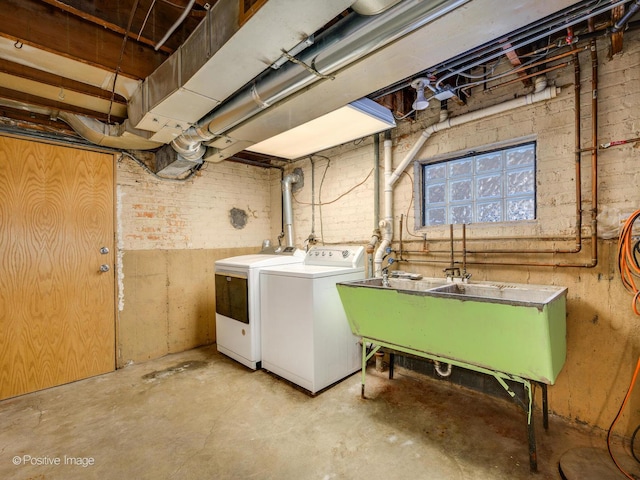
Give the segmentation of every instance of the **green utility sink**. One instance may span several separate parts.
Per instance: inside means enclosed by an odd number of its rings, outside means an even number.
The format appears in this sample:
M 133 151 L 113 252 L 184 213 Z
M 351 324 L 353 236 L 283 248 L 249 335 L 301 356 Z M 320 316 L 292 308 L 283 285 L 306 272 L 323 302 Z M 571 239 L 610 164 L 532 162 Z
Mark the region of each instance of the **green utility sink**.
M 548 384 L 554 383 L 565 362 L 566 354 L 566 287 L 483 282 L 461 283 L 446 283 L 443 279 L 427 278 L 417 281 L 389 278 L 390 287 L 383 287 L 380 278 L 336 284 L 352 333 L 374 342 L 378 341 L 407 349 L 418 355 L 424 353 Z

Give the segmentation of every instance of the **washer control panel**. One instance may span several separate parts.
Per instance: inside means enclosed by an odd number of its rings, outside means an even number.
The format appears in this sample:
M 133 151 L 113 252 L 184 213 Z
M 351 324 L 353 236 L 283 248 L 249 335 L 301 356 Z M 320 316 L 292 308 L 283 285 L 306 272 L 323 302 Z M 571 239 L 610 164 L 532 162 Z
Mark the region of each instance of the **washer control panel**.
M 364 247 L 360 246 L 342 245 L 336 245 L 332 246 L 313 246 L 308 251 L 304 263 L 308 265 L 333 266 L 338 266 L 358 268 L 364 266 Z

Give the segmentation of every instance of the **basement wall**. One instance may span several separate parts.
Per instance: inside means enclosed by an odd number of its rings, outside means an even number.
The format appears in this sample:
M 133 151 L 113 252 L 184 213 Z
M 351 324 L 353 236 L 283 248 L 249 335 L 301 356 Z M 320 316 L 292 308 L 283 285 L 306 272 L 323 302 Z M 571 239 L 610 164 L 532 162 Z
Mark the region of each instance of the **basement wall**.
M 149 174 L 127 156 L 118 161 L 117 174 L 118 256 L 117 361 L 118 367 L 215 342 L 215 315 L 214 262 L 220 258 L 259 252 L 263 238 L 270 238 L 271 226 L 272 174 L 279 178 L 280 172 L 234 163 L 206 164 L 196 176 L 184 182 L 160 180 Z
M 567 321 L 567 361 L 554 386 L 549 387 L 550 411 L 577 422 L 603 428 L 609 427 L 627 390 L 640 350 L 640 319 L 631 311 L 631 296 L 623 289 L 617 269 L 616 239 L 598 239 L 598 265 L 594 268 L 527 267 L 506 267 L 470 264 L 468 269 L 473 279 L 568 286 Z M 434 134 L 418 155 L 419 160 L 525 137 L 534 137 L 537 142 L 537 220 L 528 222 L 468 225 L 468 249 L 503 248 L 515 249 L 570 248 L 575 246 L 575 186 L 573 65 L 552 73 L 548 78 L 563 90 L 555 99 Z M 296 227 L 296 244 L 301 246 L 312 230 L 326 243 L 367 244 L 376 223 L 374 216 L 374 163 L 373 142 L 371 138 L 326 151 L 314 156 L 315 169 L 307 157 L 286 168 L 302 168 L 305 178 L 305 187 L 294 196 L 294 220 Z M 608 40 L 599 39 L 599 143 L 640 136 L 640 42 L 638 33 L 626 32 L 624 53 L 608 59 Z M 608 211 L 624 217 L 640 207 L 640 150 L 629 144 L 599 152 L 599 212 Z M 416 251 L 423 249 L 423 234 L 427 235 L 426 247 L 431 250 L 449 250 L 449 227 L 432 227 L 416 231 L 414 227 L 414 172 L 412 164 L 398 182 L 394 192 L 394 248 L 399 249 L 399 220 L 404 216 L 403 249 Z M 563 262 L 587 264 L 591 261 L 590 223 L 591 197 L 590 153 L 582 155 L 583 175 L 583 245 L 581 253 L 571 255 L 545 254 L 495 255 L 484 254 L 467 257 L 469 262 Z M 424 128 L 438 121 L 439 105 L 433 105 L 412 123 L 404 122 L 393 133 L 393 165 L 398 165 Z M 475 87 L 466 107 L 448 101 L 451 117 L 504 101 L 531 91 L 519 82 L 513 87 L 505 87 L 488 94 Z M 582 147 L 591 146 L 591 59 L 587 51 L 580 54 L 582 70 Z M 618 427 L 619 433 L 629 435 L 640 421 L 640 389 L 636 390 Z M 410 262 L 400 264 L 399 269 L 440 277 L 444 266 Z M 380 216 L 384 215 L 384 181 L 382 145 L 381 140 L 380 166 Z M 461 226 L 455 226 L 456 260 L 461 262 Z M 418 260 L 448 260 L 448 253 L 411 256 Z M 311 175 L 315 176 L 315 207 L 311 207 Z M 311 223 L 313 209 L 316 223 Z

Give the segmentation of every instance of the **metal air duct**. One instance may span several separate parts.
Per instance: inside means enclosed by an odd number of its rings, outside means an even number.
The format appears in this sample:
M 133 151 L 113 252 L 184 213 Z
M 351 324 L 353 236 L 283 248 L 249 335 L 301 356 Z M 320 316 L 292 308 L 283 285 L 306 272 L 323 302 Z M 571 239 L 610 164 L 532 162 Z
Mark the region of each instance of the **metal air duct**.
M 316 38 L 314 44 L 299 54 L 299 63 L 289 62 L 277 70 L 267 71 L 245 87 L 198 123 L 199 127 L 188 129 L 185 135 L 191 138 L 199 137 L 203 143 L 214 139 L 208 145 L 216 148 L 215 152 L 205 155 L 206 160 L 221 161 L 255 143 L 251 141 L 244 141 L 223 136 L 226 131 L 306 87 L 331 75 L 371 53 L 408 34 L 464 4 L 471 0 L 406 0 L 377 16 L 364 16 L 352 14 Z M 183 141 L 180 137 L 172 145 Z M 339 106 L 345 105 L 354 98 Z

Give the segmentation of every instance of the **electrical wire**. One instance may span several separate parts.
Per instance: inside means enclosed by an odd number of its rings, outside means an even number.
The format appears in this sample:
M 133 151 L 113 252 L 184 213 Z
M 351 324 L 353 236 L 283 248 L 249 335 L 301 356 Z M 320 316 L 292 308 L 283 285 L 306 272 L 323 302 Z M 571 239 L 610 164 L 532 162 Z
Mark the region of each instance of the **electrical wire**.
M 635 278 L 640 277 L 640 265 L 638 259 L 637 253 L 640 252 L 639 245 L 640 241 L 633 239 L 633 227 L 635 222 L 640 216 L 640 210 L 637 210 L 628 218 L 621 229 L 618 245 L 618 266 L 622 282 L 626 290 L 633 294 L 632 309 L 636 315 L 640 315 L 640 311 L 638 308 L 638 301 L 640 297 L 640 291 L 636 285 Z
M 374 170 L 373 167 L 371 170 L 363 180 L 350 188 L 332 200 L 325 202 L 320 201 L 315 205 L 329 205 L 335 203 L 362 185 L 367 182 L 367 181 L 371 176 Z M 305 202 L 298 200 L 294 194 L 294 199 L 298 204 L 303 205 L 313 205 L 313 203 Z M 323 177 L 324 180 L 324 174 Z
M 134 17 L 138 6 L 139 0 L 135 0 L 132 7 L 128 21 L 127 28 L 124 35 L 119 57 L 114 76 L 113 81 L 113 86 L 110 99 L 107 119 L 107 123 L 111 124 L 111 112 L 113 105 L 115 101 L 115 93 L 117 85 L 117 80 L 120 73 L 126 45 L 131 28 Z
M 613 454 L 611 447 L 611 438 L 612 432 L 620 417 L 630 397 L 638 375 L 640 371 L 640 357 L 638 359 L 635 370 L 627 392 L 617 414 L 607 432 L 607 446 L 608 452 L 615 465 L 620 471 L 623 474 L 630 480 L 636 480 L 636 478 L 624 470 L 618 462 Z
M 640 277 L 640 266 L 636 252 L 639 252 L 637 240 L 634 244 L 633 233 L 633 227 L 635 222 L 640 216 L 640 210 L 636 210 L 625 222 L 621 229 L 618 244 L 618 264 L 619 270 L 623 284 L 628 291 L 633 294 L 632 309 L 636 315 L 640 315 L 638 308 L 638 298 L 640 294 L 636 286 L 634 277 Z M 611 444 L 611 437 L 614 429 L 630 397 L 640 371 L 640 356 L 637 362 L 636 367 L 626 394 L 620 407 L 614 419 L 607 432 L 607 447 L 609 455 L 620 472 L 626 477 L 631 480 L 637 479 L 623 469 L 616 459 L 612 451 Z M 632 449 L 633 451 L 633 441 L 637 432 L 640 427 L 637 427 L 632 436 Z M 632 451 L 633 457 L 637 460 L 636 454 Z
M 637 462 L 640 463 L 640 458 L 636 455 L 635 448 L 635 439 L 637 435 L 640 430 L 640 425 L 638 425 L 634 431 L 631 437 L 631 442 L 630 446 L 632 455 Z
M 415 190 L 411 189 L 412 194 L 406 214 L 407 220 L 405 223 L 405 228 L 407 235 L 418 238 L 422 238 L 422 236 L 413 234 L 409 231 L 408 223 L 409 213 L 413 204 L 415 195 L 414 196 L 414 191 Z M 413 179 L 411 175 L 405 171 L 401 172 L 408 177 L 410 182 L 410 185 L 413 185 Z
M 321 157 L 326 159 L 327 163 L 324 171 L 322 176 L 318 191 L 318 202 L 319 216 L 320 228 L 321 240 L 323 246 L 325 244 L 324 239 L 323 221 L 322 212 L 322 199 L 321 201 L 322 188 L 328 169 L 331 163 L 331 158 L 322 156 Z

